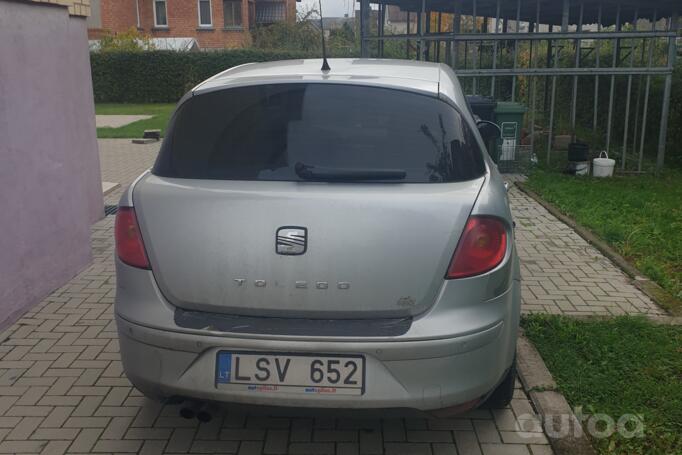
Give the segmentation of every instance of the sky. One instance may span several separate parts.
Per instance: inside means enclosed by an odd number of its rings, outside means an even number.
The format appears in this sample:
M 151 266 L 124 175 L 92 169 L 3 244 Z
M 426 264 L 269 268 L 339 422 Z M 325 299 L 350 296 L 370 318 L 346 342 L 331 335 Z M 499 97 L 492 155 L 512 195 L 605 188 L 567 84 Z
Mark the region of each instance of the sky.
M 322 0 L 322 9 L 324 17 L 342 17 L 347 13 L 351 18 L 353 15 L 353 11 L 355 7 L 355 0 Z M 318 0 L 302 0 L 297 6 L 298 11 L 306 11 L 311 8 L 319 9 L 318 6 Z

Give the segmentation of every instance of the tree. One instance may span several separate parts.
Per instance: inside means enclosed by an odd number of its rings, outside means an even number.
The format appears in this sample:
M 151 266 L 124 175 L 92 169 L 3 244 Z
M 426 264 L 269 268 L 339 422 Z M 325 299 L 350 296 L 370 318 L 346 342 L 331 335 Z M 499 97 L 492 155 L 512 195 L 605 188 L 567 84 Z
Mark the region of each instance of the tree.
M 311 9 L 297 13 L 297 20 L 293 23 L 286 21 L 279 22 L 268 25 L 260 25 L 256 27 L 252 33 L 253 41 L 253 46 L 257 48 L 271 50 L 288 50 L 318 53 L 321 51 L 320 29 L 316 27 L 310 21 L 311 17 L 318 15 L 317 10 Z
M 103 52 L 133 52 L 149 50 L 153 50 L 154 46 L 150 37 L 142 34 L 136 29 L 136 28 L 131 27 L 128 31 L 116 34 L 108 32 L 100 39 L 100 45 L 99 50 Z

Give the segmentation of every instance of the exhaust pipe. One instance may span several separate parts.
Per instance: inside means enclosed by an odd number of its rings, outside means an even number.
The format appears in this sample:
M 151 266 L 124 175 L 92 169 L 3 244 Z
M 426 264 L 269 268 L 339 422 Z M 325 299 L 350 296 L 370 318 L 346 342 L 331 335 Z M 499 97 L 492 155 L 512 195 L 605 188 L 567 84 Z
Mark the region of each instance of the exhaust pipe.
M 201 402 L 197 401 L 191 401 L 185 406 L 181 407 L 179 412 L 181 417 L 188 419 L 192 419 L 196 417 L 200 422 L 204 423 L 208 422 L 212 419 L 212 415 L 206 408 L 206 403 Z
M 206 423 L 212 420 L 212 415 L 209 411 L 205 410 L 200 410 L 196 415 L 197 419 L 201 422 Z
M 195 414 L 194 410 L 189 407 L 184 407 L 180 409 L 180 416 L 186 419 L 191 419 L 195 417 Z
M 193 419 L 201 409 L 203 407 L 203 403 L 196 401 L 190 401 L 180 409 L 180 416 L 186 419 Z

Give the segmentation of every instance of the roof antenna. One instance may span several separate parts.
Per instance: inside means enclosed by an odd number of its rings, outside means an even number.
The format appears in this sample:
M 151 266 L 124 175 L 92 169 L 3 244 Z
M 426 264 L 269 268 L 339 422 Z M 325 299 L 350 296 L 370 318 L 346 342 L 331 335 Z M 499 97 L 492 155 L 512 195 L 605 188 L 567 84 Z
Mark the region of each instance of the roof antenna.
M 318 0 L 319 4 L 320 22 L 320 26 L 322 38 L 322 51 L 323 61 L 321 71 L 330 71 L 330 67 L 327 60 L 326 49 L 325 37 L 323 23 L 322 9 L 322 5 L 321 0 Z

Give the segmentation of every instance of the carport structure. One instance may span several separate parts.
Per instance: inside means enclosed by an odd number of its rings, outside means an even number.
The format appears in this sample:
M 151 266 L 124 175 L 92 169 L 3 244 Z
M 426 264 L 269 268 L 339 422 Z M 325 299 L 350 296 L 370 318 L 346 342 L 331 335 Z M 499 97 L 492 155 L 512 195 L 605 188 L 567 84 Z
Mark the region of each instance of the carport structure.
M 673 69 L 676 55 L 676 41 L 682 2 L 674 0 L 359 0 L 362 57 L 399 57 L 447 63 L 455 69 L 467 93 L 489 95 L 499 100 L 524 102 L 529 108 L 528 120 L 531 147 L 546 146 L 546 159 L 550 161 L 553 137 L 557 130 L 557 111 L 566 108 L 566 128 L 575 140 L 577 124 L 587 127 L 611 155 L 619 155 L 621 170 L 641 171 L 645 146 L 652 143 L 652 133 L 658 132 L 656 170 L 660 171 L 664 163 Z M 652 84 L 663 78 L 662 99 L 652 99 Z M 540 144 L 536 143 L 536 122 L 543 123 L 547 139 Z M 557 80 L 566 93 L 557 93 Z

